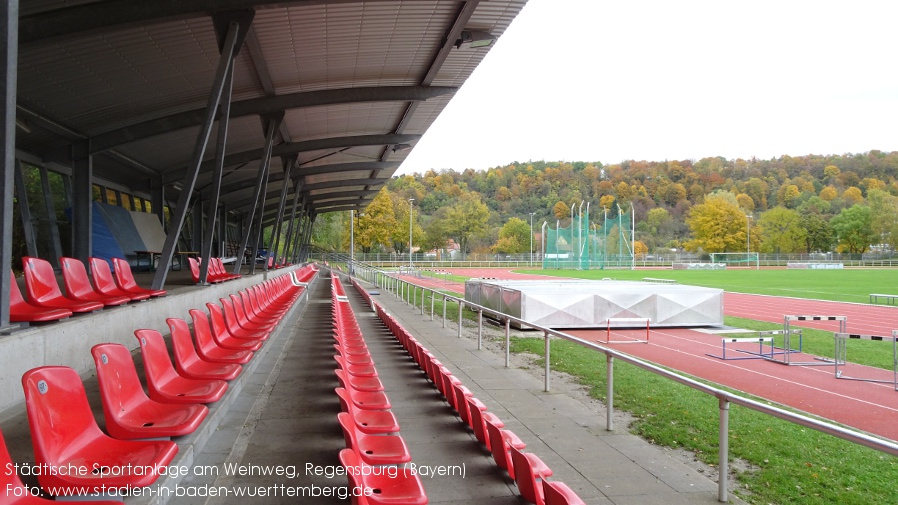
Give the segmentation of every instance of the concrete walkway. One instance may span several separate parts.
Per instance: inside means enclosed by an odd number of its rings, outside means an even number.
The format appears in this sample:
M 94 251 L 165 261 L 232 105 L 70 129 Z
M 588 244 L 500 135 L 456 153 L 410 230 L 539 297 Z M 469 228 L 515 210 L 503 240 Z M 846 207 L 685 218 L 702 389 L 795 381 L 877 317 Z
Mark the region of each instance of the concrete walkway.
M 229 497 L 172 497 L 169 504 L 263 503 L 348 503 L 331 494 L 345 493 L 346 477 L 329 473 L 340 466 L 336 455 L 345 446 L 336 415 L 341 410 L 334 389 L 338 384 L 334 372 L 329 284 L 325 270 L 310 288 L 309 299 L 293 329 L 274 342 L 203 451 L 194 457 L 195 470 L 179 483 L 183 490 L 228 489 Z M 668 455 L 664 451 L 624 432 L 606 432 L 603 414 L 562 392 L 544 393 L 542 379 L 523 369 L 505 369 L 503 357 L 476 348 L 476 340 L 458 337 L 454 325 L 446 329 L 386 292 L 376 298 L 516 434 L 554 471 L 553 479 L 568 483 L 588 504 L 717 504 L 717 484 Z M 490 455 L 478 445 L 471 431 L 465 426 L 347 281 L 345 286 L 365 338 L 415 464 L 420 471 L 441 470 L 449 475 L 421 477 L 431 504 L 521 504 L 514 483 L 496 467 Z M 235 492 L 266 494 L 261 497 L 236 497 Z M 236 475 L 227 468 L 241 469 L 250 475 Z M 202 476 L 198 468 L 213 469 Z M 284 475 L 261 475 L 280 471 Z

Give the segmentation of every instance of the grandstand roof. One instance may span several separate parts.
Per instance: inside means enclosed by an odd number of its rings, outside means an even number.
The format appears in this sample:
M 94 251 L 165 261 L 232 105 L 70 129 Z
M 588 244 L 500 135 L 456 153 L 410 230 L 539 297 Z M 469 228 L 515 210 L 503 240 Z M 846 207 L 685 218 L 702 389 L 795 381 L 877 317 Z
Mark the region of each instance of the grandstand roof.
M 289 193 L 299 190 L 310 214 L 361 208 L 375 195 L 484 57 L 489 48 L 457 48 L 463 31 L 487 32 L 499 38 L 527 0 L 379 0 L 357 1 L 335 0 L 98 0 L 20 0 L 16 146 L 21 155 L 69 166 L 73 151 L 93 154 L 93 176 L 139 191 L 164 185 L 168 200 L 190 185 L 189 171 L 216 77 L 221 47 L 225 46 L 230 25 L 237 22 L 233 85 L 221 200 L 231 211 L 251 208 L 269 123 L 274 125 L 271 169 L 266 194 L 266 217 L 276 214 L 282 186 L 290 180 Z M 212 189 L 218 121 L 213 128 L 192 193 L 206 196 Z M 295 160 L 289 179 L 284 174 Z

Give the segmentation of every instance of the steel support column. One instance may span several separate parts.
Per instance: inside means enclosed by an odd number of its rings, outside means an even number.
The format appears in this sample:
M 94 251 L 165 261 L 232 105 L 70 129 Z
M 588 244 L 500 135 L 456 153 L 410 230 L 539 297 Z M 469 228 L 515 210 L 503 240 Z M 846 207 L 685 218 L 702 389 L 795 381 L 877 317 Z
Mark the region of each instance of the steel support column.
M 282 187 L 275 225 L 273 226 L 271 238 L 269 242 L 268 250 L 275 253 L 275 264 L 278 260 L 277 250 L 280 245 L 280 234 L 283 221 L 283 217 L 290 180 L 290 175 L 293 168 L 296 164 L 296 159 L 295 158 L 283 161 L 286 164 L 284 178 L 284 183 Z
M 292 264 L 293 260 L 291 254 L 292 250 L 291 247 L 293 243 L 293 235 L 294 231 L 296 210 L 298 205 L 300 193 L 299 189 L 301 187 L 298 181 L 294 185 L 294 194 L 292 207 L 286 235 L 286 241 L 284 246 L 285 256 Z
M 0 139 L 2 139 L 3 172 L 2 185 L 0 189 L 0 208 L 2 212 L 0 219 L 0 280 L 0 331 L 9 327 L 10 283 L 15 281 L 11 274 L 13 223 L 13 192 L 15 141 L 15 128 L 17 77 L 19 0 L 9 0 L 0 7 L 0 33 L 3 41 L 0 51 L 0 71 L 3 75 L 0 79 L 0 95 L 2 95 L 2 114 L 3 120 L 0 124 Z
M 15 190 L 18 202 L 20 217 L 22 222 L 27 254 L 32 257 L 38 257 L 36 241 L 36 234 L 34 229 L 33 220 L 30 209 L 29 200 L 24 182 L 24 177 L 20 160 L 15 159 L 13 164 L 14 170 Z
M 92 185 L 92 155 L 89 154 L 90 150 L 89 141 L 78 142 L 73 147 L 73 184 L 72 221 L 73 246 L 72 253 L 73 257 L 87 264 L 92 252 L 92 204 L 93 200 Z
M 237 40 L 239 32 L 248 30 L 248 26 L 241 27 L 239 23 L 233 21 L 229 26 L 216 69 L 216 73 L 207 103 L 206 115 L 194 146 L 192 162 L 184 181 L 179 198 L 166 239 L 152 285 L 154 289 L 162 289 L 169 271 L 178 240 L 189 206 L 190 200 L 209 139 L 214 121 L 225 85 L 226 77 L 230 71 L 237 51 Z
M 229 125 L 230 105 L 232 96 L 234 71 L 232 66 L 227 73 L 224 94 L 220 101 L 221 113 L 218 128 L 215 165 L 212 181 L 212 186 L 209 196 L 207 210 L 207 223 L 200 251 L 201 253 L 200 284 L 207 285 L 209 264 L 212 254 L 212 243 L 215 231 L 215 225 L 218 212 L 218 208 L 226 149 L 226 142 Z M 222 237 L 221 230 L 218 237 Z M 218 253 L 223 256 L 222 252 Z
M 261 158 L 255 186 L 253 200 L 255 203 L 251 206 L 248 214 L 244 218 L 244 231 L 241 241 L 241 245 L 237 252 L 237 262 L 233 273 L 239 274 L 241 263 L 249 242 L 255 219 L 255 213 L 259 203 L 260 198 L 264 199 L 262 191 L 263 182 L 267 178 L 268 168 L 270 164 L 272 146 L 275 134 L 277 130 L 277 123 L 275 119 L 270 119 L 267 124 L 266 133 L 266 138 L 263 157 Z M 250 259 L 250 273 L 254 273 L 255 257 L 258 247 L 258 242 L 253 246 L 253 252 Z

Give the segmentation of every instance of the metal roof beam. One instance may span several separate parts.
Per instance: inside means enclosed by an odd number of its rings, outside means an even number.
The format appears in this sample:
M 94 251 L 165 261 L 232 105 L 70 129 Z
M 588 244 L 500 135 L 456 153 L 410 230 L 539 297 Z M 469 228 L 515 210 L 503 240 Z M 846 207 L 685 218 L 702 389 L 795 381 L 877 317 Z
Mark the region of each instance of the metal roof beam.
M 345 3 L 357 3 L 357 0 L 156 0 L 150 2 L 143 0 L 107 0 L 46 11 L 21 18 L 19 22 L 19 43 L 23 45 L 42 40 L 69 36 L 79 34 L 125 28 L 132 26 L 205 16 L 211 12 L 284 6 L 300 6 Z M 369 2 L 385 0 L 365 0 Z
M 359 162 L 357 163 L 349 163 L 329 165 L 325 165 L 313 167 L 299 168 L 293 174 L 295 179 L 311 175 L 325 174 L 342 172 L 357 171 L 373 171 L 377 172 L 397 168 L 400 164 L 392 162 L 388 163 L 370 162 Z M 224 195 L 244 190 L 250 186 L 247 185 L 255 179 L 251 177 L 230 182 L 221 188 L 221 194 Z M 283 181 L 285 176 L 283 172 L 269 174 L 269 182 L 275 182 Z
M 420 134 L 377 134 L 373 135 L 365 135 L 327 138 L 285 143 L 274 146 L 272 153 L 273 157 L 289 156 L 304 152 L 331 149 L 339 149 L 349 147 L 387 145 L 415 142 L 421 138 Z M 264 150 L 260 148 L 227 155 L 224 162 L 224 166 L 232 166 L 252 162 L 261 159 Z M 164 176 L 166 181 L 176 181 L 182 179 L 188 168 L 184 167 L 168 172 Z M 214 160 L 204 161 L 202 171 L 211 170 L 214 166 Z
M 231 118 L 277 113 L 292 109 L 350 103 L 401 101 L 421 101 L 456 92 L 458 88 L 454 87 L 404 86 L 388 86 L 333 89 L 283 95 L 253 99 L 232 103 Z M 178 130 L 201 125 L 206 114 L 204 107 L 135 124 L 97 135 L 92 140 L 91 145 L 95 153 L 111 149 L 123 144 Z

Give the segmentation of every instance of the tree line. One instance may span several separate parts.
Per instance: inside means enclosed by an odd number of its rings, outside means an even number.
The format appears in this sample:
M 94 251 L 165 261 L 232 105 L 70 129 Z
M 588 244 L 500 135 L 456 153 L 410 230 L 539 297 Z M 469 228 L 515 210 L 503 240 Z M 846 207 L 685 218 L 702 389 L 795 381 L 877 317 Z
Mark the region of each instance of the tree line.
M 861 154 L 789 156 L 768 159 L 728 160 L 720 157 L 675 161 L 629 161 L 607 165 L 597 162 L 516 162 L 482 171 L 433 170 L 393 178 L 355 221 L 355 244 L 359 252 L 408 252 L 410 210 L 412 214 L 412 241 L 414 250 L 438 250 L 453 242 L 462 253 L 522 253 L 530 250 L 532 217 L 534 250 L 540 250 L 539 231 L 543 223 L 569 225 L 571 206 L 588 200 L 595 210 L 619 205 L 635 212 L 637 249 L 648 252 L 674 249 L 708 253 L 752 251 L 768 253 L 865 252 L 876 246 L 893 251 L 898 245 L 898 152 L 871 151 Z M 334 250 L 349 250 L 349 213 L 337 213 L 319 216 L 313 238 L 319 246 Z

